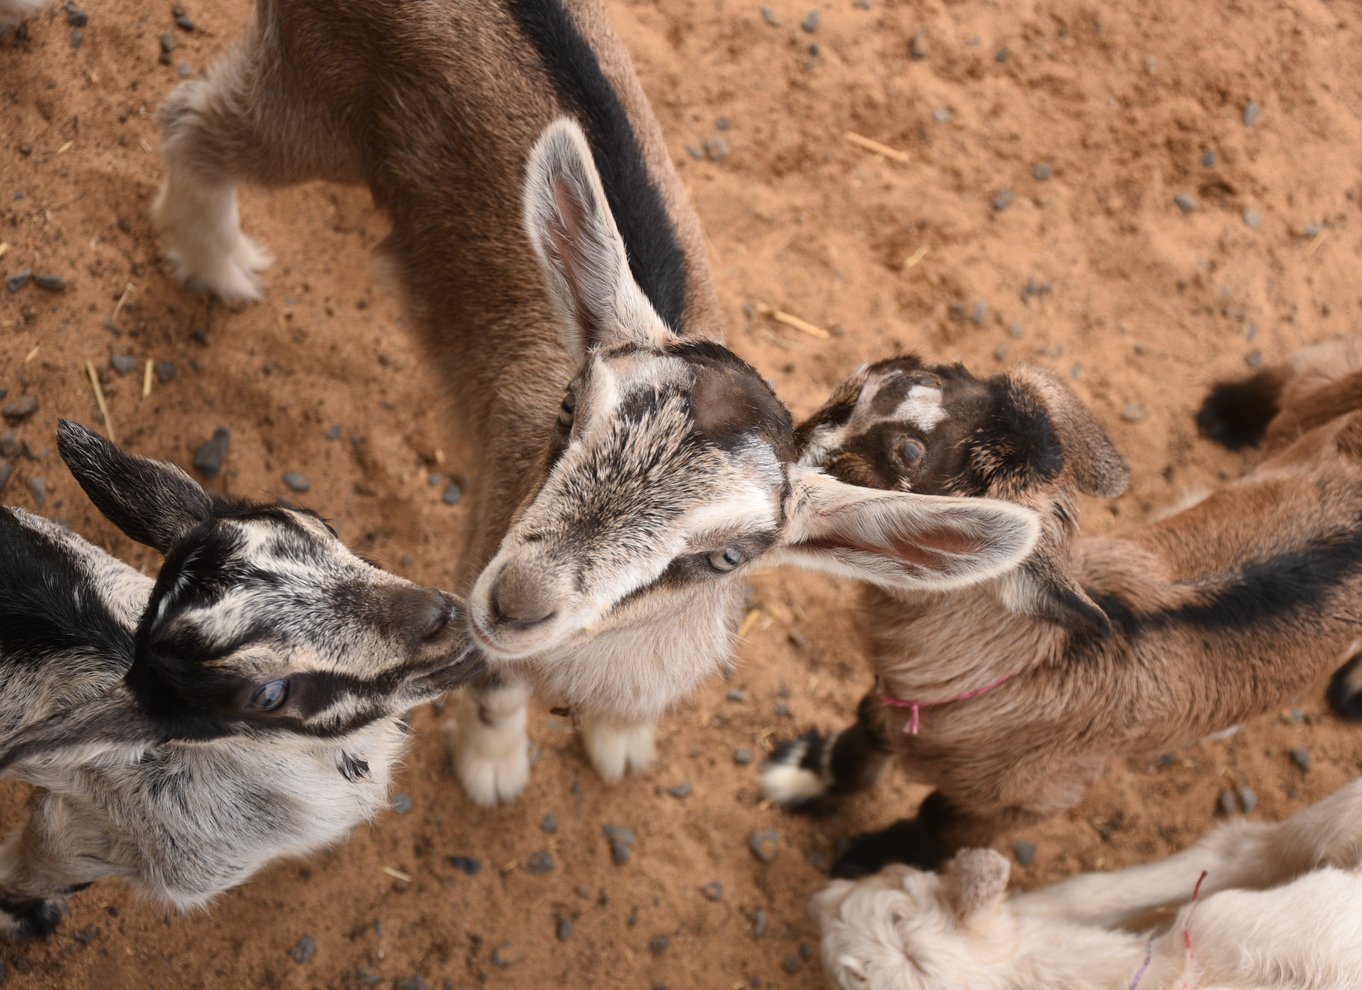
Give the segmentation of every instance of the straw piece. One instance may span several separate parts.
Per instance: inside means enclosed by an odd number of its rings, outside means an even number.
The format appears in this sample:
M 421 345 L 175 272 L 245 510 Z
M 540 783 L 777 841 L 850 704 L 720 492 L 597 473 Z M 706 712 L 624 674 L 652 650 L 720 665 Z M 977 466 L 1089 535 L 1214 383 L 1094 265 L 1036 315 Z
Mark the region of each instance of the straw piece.
M 756 312 L 769 317 L 777 322 L 816 338 L 826 340 L 831 338 L 831 334 L 827 330 L 793 315 L 760 302 L 755 305 Z
M 845 134 L 846 140 L 862 149 L 903 164 L 909 163 L 910 158 L 908 153 L 891 147 L 869 138 L 848 130 Z
M 116 438 L 109 411 L 98 375 L 92 363 L 86 360 L 86 369 L 91 383 L 98 407 L 103 418 L 106 432 L 110 441 L 116 443 Z
M 404 883 L 408 883 L 412 882 L 412 876 L 404 872 L 391 867 L 384 866 L 382 871 L 389 876 Z
M 927 245 L 922 245 L 904 260 L 902 267 L 905 271 L 910 270 L 922 261 L 927 254 L 929 249 Z
M 153 361 L 149 358 L 145 364 L 143 382 L 142 398 L 144 399 L 150 396 L 153 380 Z

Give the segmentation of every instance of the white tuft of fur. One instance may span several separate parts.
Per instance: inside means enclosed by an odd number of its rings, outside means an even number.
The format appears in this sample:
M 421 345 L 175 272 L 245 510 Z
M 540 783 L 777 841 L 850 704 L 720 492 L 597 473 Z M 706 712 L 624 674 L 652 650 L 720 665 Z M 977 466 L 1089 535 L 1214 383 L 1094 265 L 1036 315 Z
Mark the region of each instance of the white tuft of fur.
M 655 740 L 656 724 L 652 722 L 627 725 L 584 720 L 580 731 L 583 744 L 594 768 L 605 783 L 613 785 L 621 781 L 627 773 L 642 773 L 650 767 L 655 757 Z
M 25 19 L 32 13 L 47 4 L 47 0 L 0 0 L 0 31 L 14 27 Z
M 446 724 L 451 755 L 456 773 L 466 793 L 476 804 L 487 807 L 512 801 L 522 793 L 529 780 L 530 762 L 526 704 L 528 692 L 521 684 L 481 695 L 469 690 L 461 697 L 457 718 Z
M 808 750 L 808 742 L 801 739 L 792 744 L 779 760 L 769 760 L 761 770 L 761 788 L 764 795 L 775 803 L 784 807 L 794 806 L 824 797 L 827 791 L 827 782 L 816 771 L 800 766 Z
M 166 254 L 173 266 L 174 277 L 186 286 L 211 293 L 230 306 L 258 302 L 262 296 L 259 274 L 271 265 L 272 260 L 267 251 L 241 231 L 234 187 L 195 187 L 182 177 L 164 184 L 159 191 L 152 210 L 153 222 L 164 238 Z

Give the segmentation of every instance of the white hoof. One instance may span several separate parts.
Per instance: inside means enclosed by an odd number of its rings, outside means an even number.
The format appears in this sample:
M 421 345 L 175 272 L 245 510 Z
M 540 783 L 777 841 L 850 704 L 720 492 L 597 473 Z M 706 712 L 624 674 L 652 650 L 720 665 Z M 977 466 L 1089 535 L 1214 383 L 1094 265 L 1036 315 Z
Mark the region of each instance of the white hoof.
M 163 233 L 167 258 L 172 262 L 174 277 L 188 287 L 213 294 L 229 305 L 242 305 L 259 301 L 263 295 L 259 274 L 271 265 L 272 259 L 264 248 L 240 231 L 234 190 L 181 193 L 168 183 L 162 187 L 153 206 L 153 222 Z
M 522 793 L 528 782 L 530 771 L 530 752 L 527 731 L 527 713 L 523 702 L 506 706 L 498 706 L 496 696 L 479 698 L 473 691 L 462 699 L 457 719 L 447 725 L 449 746 L 456 774 L 468 796 L 477 804 L 487 807 L 512 801 Z
M 650 767 L 655 757 L 655 723 L 618 725 L 584 722 L 581 728 L 582 741 L 592 764 L 603 781 L 612 785 L 621 781 L 627 772 L 642 773 Z

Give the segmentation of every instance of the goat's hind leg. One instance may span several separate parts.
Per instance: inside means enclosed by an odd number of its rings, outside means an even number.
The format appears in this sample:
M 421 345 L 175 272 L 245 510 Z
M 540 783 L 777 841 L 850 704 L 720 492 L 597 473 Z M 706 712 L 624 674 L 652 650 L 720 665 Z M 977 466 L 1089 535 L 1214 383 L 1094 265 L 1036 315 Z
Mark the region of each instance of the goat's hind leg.
M 0 844 L 0 937 L 19 941 L 50 936 L 65 915 L 65 899 L 97 880 L 122 872 L 101 854 L 102 838 L 98 831 L 83 827 L 58 796 L 38 793 L 31 802 L 31 814 L 28 822 L 12 831 Z
M 859 706 L 856 723 L 828 736 L 812 730 L 796 740 L 782 744 L 764 765 L 761 772 L 761 787 L 767 797 L 788 811 L 815 814 L 830 810 L 838 799 L 869 788 L 877 781 L 892 755 L 884 736 L 884 729 L 878 717 L 879 701 L 873 692 L 864 697 Z

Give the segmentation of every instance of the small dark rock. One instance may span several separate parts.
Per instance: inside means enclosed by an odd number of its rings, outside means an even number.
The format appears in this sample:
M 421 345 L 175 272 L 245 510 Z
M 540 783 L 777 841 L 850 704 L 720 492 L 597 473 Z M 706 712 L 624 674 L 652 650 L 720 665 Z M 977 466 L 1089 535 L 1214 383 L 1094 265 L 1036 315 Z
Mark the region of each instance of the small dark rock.
M 209 440 L 195 451 L 192 461 L 194 468 L 207 479 L 215 478 L 220 471 L 228 454 L 230 442 L 230 431 L 224 427 L 218 427 Z
M 995 211 L 1001 212 L 1006 210 L 1011 204 L 1015 197 L 1015 193 L 1009 189 L 1003 189 L 994 194 L 992 201 L 992 206 Z
M 310 490 L 311 487 L 309 479 L 301 473 L 296 471 L 290 471 L 283 474 L 282 479 L 283 483 L 291 490 L 298 493 L 304 493 Z
M 811 945 L 805 942 L 801 942 L 798 946 L 798 950 L 801 960 L 806 962 L 811 960 L 814 955 L 814 951 Z
M 125 376 L 135 371 L 138 365 L 137 359 L 130 355 L 115 355 L 110 358 L 110 366 L 121 376 Z
M 730 152 L 729 144 L 726 139 L 720 136 L 707 138 L 704 142 L 704 154 L 710 160 L 716 162 L 722 162 L 728 159 Z
M 668 788 L 667 793 L 671 796 L 677 798 L 687 798 L 693 791 L 693 787 L 688 781 Z
M 732 121 L 726 117 L 720 117 L 715 120 L 715 126 L 717 130 L 726 132 L 732 129 Z
M 1232 790 L 1227 788 L 1221 791 L 1217 798 L 1217 810 L 1220 815 L 1227 817 L 1234 815 L 1237 809 L 1236 793 Z
M 573 922 L 570 918 L 561 915 L 556 919 L 555 931 L 555 935 L 558 941 L 565 942 L 570 938 L 573 931 Z
M 749 840 L 749 846 L 754 856 L 763 863 L 771 863 L 775 858 L 778 848 L 780 838 L 779 833 L 772 831 L 760 831 L 753 834 Z
M 1173 198 L 1175 205 L 1185 214 L 1189 214 L 1195 211 L 1198 206 L 1197 201 L 1190 194 L 1183 192 L 1178 192 Z
M 789 705 L 784 702 L 778 702 L 774 708 L 774 712 L 777 717 L 784 718 L 790 718 L 793 716 Z
M 1255 810 L 1258 805 L 1258 800 L 1254 791 L 1247 786 L 1240 786 L 1237 793 L 1240 807 L 1244 814 L 1248 814 Z
M 176 74 L 181 78 L 187 78 L 192 75 L 192 67 L 187 63 L 180 63 L 176 68 Z
M 1214 151 L 1207 150 L 1202 153 L 1201 163 L 1204 168 L 1211 168 L 1215 166 L 1217 162 L 1217 157 Z
M 767 927 L 768 919 L 766 912 L 762 909 L 757 909 L 753 915 L 753 922 L 752 937 L 759 940 L 763 935 Z
M 728 701 L 736 703 L 744 703 L 747 699 L 747 694 L 744 690 L 736 688 L 729 688 L 726 696 Z
M 11 422 L 19 422 L 27 419 L 35 413 L 38 407 L 38 399 L 33 396 L 25 396 L 0 408 L 0 415 Z
M 69 37 L 69 45 L 73 50 L 77 50 L 82 47 L 84 38 L 82 30 L 71 30 Z
M 556 816 L 551 812 L 545 814 L 541 823 L 540 829 L 547 834 L 555 834 L 558 830 L 558 824 L 556 820 Z
M 466 856 L 456 855 L 446 857 L 446 862 L 451 866 L 470 876 L 474 876 L 480 873 L 483 869 L 483 865 L 481 861 L 475 858 Z
M 45 481 L 42 477 L 35 476 L 28 480 L 27 486 L 36 505 L 41 506 L 45 504 L 47 496 L 47 491 Z
M 782 23 L 778 16 L 772 8 L 768 6 L 763 6 L 760 11 L 763 19 L 770 27 L 779 27 Z
M 1047 162 L 1039 162 L 1033 167 L 1032 174 L 1034 179 L 1038 181 L 1046 181 L 1053 177 L 1053 168 L 1051 164 Z
M 733 759 L 735 764 L 740 765 L 745 765 L 750 764 L 753 760 L 753 754 L 751 750 L 746 748 L 738 748 L 733 751 Z
M 554 862 L 548 850 L 539 850 L 532 854 L 527 861 L 525 867 L 527 873 L 537 876 L 549 873 L 554 869 Z
M 637 840 L 633 831 L 627 827 L 611 825 L 605 825 L 602 831 L 610 846 L 612 859 L 616 865 L 623 865 L 630 860 L 632 848 Z
M 1256 349 L 1249 352 L 1245 357 L 1245 363 L 1251 369 L 1256 369 L 1262 366 L 1264 359 L 1262 352 Z
M 174 22 L 178 28 L 186 32 L 191 32 L 195 30 L 195 24 L 185 13 L 181 12 L 174 15 Z
M 704 885 L 700 889 L 702 895 L 709 901 L 717 901 L 721 899 L 723 894 L 723 887 L 720 881 L 715 881 Z
M 296 964 L 307 964 L 314 956 L 316 947 L 314 938 L 309 935 L 303 935 L 293 947 L 287 950 L 287 954 Z
M 818 29 L 821 17 L 820 12 L 816 10 L 809 12 L 801 22 L 800 26 L 803 31 L 810 34 L 816 33 Z
M 924 60 L 928 57 L 929 51 L 927 36 L 925 31 L 921 31 L 916 32 L 910 44 L 910 55 L 913 60 Z
M 64 6 L 68 25 L 75 28 L 82 28 L 88 26 L 88 14 L 73 3 L 66 3 Z
M 176 49 L 177 43 L 173 35 L 168 32 L 162 34 L 160 40 L 160 47 L 163 54 L 168 55 Z
M 391 800 L 391 806 L 394 812 L 398 814 L 404 815 L 410 812 L 413 807 L 413 800 L 408 794 L 397 794 Z
M 1309 772 L 1311 768 L 1312 762 L 1311 755 L 1308 749 L 1302 748 L 1295 748 L 1290 750 L 1288 755 L 1292 762 L 1304 772 Z
M 462 500 L 462 485 L 456 480 L 451 480 L 442 495 L 442 503 L 449 505 L 456 505 Z
M 94 942 L 98 936 L 100 930 L 95 926 L 91 925 L 83 928 L 77 931 L 74 936 L 75 940 L 82 945 L 88 945 Z
M 154 372 L 157 379 L 161 384 L 167 384 L 175 379 L 178 374 L 178 369 L 175 363 L 167 361 L 156 362 L 154 366 Z
M 333 425 L 327 430 L 326 439 L 330 441 L 335 441 L 339 439 L 342 432 L 342 425 L 338 423 Z
M 655 958 L 660 956 L 668 949 L 670 942 L 669 937 L 665 935 L 656 935 L 649 939 L 649 951 Z
M 509 968 L 518 961 L 518 957 L 514 954 L 510 943 L 504 943 L 494 948 L 491 954 L 491 961 L 494 966 L 504 969 Z
M 393 983 L 393 990 L 428 990 L 428 986 L 422 977 L 418 975 L 414 975 L 409 977 L 395 979 Z
M 1253 128 L 1261 116 L 1263 109 L 1260 103 L 1255 100 L 1249 100 L 1245 105 L 1243 113 L 1243 122 L 1246 127 Z
M 32 273 L 31 269 L 21 269 L 5 279 L 5 286 L 9 293 L 17 293 L 32 277 Z
M 1242 214 L 1242 218 L 1245 224 L 1251 228 L 1255 228 L 1259 227 L 1262 217 L 1260 211 L 1246 207 Z
M 1013 854 L 1019 865 L 1026 867 L 1031 865 L 1034 861 L 1036 853 L 1036 846 L 1032 843 L 1026 840 L 1014 840 L 1012 847 Z
M 797 955 L 789 954 L 784 957 L 781 964 L 783 970 L 788 974 L 793 975 L 799 972 L 802 966 L 802 962 Z

